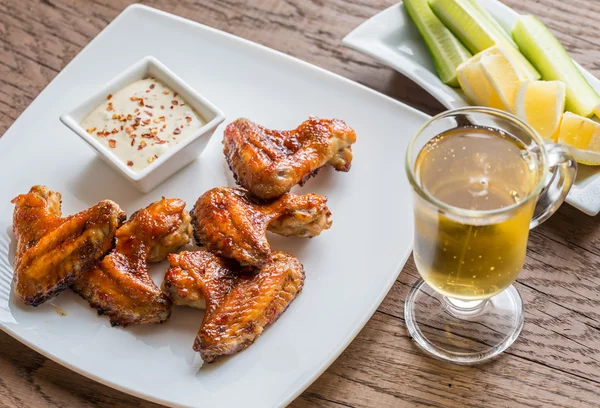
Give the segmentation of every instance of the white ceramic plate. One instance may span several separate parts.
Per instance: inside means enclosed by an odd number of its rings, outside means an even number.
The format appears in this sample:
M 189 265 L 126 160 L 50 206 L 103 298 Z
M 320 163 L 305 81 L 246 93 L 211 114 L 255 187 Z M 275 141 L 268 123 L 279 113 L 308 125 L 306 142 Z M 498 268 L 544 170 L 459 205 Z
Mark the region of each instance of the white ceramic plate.
M 367 55 L 400 72 L 423 88 L 447 108 L 452 109 L 469 105 L 463 93 L 442 83 L 437 74 L 428 50 L 418 31 L 410 19 L 402 2 L 381 12 L 359 26 L 343 39 L 343 44 Z M 580 165 L 577 179 L 566 200 L 570 204 L 589 215 L 597 215 L 600 211 L 600 168 Z M 507 31 L 511 29 L 519 14 L 497 0 L 478 0 L 492 14 Z M 596 91 L 600 92 L 600 81 L 578 65 L 580 69 Z
M 283 54 L 193 22 L 141 6 L 132 6 L 122 13 L 65 68 L 0 139 L 0 239 L 0 327 L 9 334 L 48 357 L 84 375 L 131 394 L 169 405 L 235 407 L 279 407 L 292 401 L 334 361 L 372 315 L 396 279 L 412 248 L 412 198 L 403 167 L 405 147 L 411 135 L 428 119 L 426 115 L 360 85 Z M 303 291 L 284 314 L 248 349 L 219 363 L 197 369 L 192 345 L 203 314 L 193 309 L 176 308 L 166 325 L 111 329 L 106 317 L 98 316 L 85 302 L 68 290 L 51 301 L 68 315 L 60 316 L 50 302 L 37 308 L 23 306 L 12 296 L 11 285 L 14 242 L 11 231 L 12 198 L 39 183 L 63 193 L 64 214 L 71 214 L 104 199 L 116 200 L 129 214 L 162 196 L 183 198 L 190 209 L 198 196 L 211 187 L 234 184 L 221 149 L 223 125 L 219 127 L 201 157 L 148 194 L 142 195 L 115 171 L 98 158 L 86 144 L 59 121 L 59 115 L 77 105 L 134 62 L 152 53 L 197 91 L 223 110 L 228 122 L 242 115 L 272 128 L 293 128 L 311 115 L 343 118 L 358 134 L 352 171 L 338 174 L 329 167 L 297 191 L 327 194 L 333 217 L 332 229 L 311 240 L 270 236 L 272 247 L 290 252 L 303 262 L 307 277 Z M 132 33 L 142 33 L 144 38 L 133 47 L 124 45 Z M 166 264 L 152 268 L 152 277 L 160 284 Z

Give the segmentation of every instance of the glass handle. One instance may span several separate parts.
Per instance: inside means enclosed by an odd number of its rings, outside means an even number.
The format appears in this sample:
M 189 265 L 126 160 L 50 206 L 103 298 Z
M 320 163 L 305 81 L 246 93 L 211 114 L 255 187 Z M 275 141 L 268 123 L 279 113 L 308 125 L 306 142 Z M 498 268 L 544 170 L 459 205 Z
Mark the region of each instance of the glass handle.
M 566 147 L 559 144 L 546 144 L 545 147 L 551 172 L 546 186 L 538 198 L 531 223 L 529 229 L 533 229 L 545 221 L 556 212 L 556 211 L 564 201 L 575 179 L 577 171 L 577 164 Z

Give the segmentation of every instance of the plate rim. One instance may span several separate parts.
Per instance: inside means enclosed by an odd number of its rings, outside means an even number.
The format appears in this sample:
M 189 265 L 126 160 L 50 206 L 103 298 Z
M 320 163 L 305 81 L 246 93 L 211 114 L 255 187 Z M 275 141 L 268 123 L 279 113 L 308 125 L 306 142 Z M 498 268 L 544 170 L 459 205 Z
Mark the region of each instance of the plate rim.
M 3 140 L 13 137 L 9 135 L 11 130 L 23 117 L 52 83 L 62 77 L 65 71 L 73 62 L 77 61 L 86 50 L 100 40 L 113 25 L 136 11 L 140 11 L 175 20 L 179 24 L 187 24 L 206 31 L 223 36 L 263 53 L 268 53 L 282 61 L 288 62 L 301 66 L 305 69 L 319 74 L 328 80 L 333 80 L 377 98 L 395 107 L 422 118 L 424 122 L 430 118 L 426 113 L 343 76 L 277 50 L 232 34 L 180 16 L 137 3 L 128 6 L 93 38 L 43 89 L 11 125 L 0 139 L 0 148 L 6 144 Z M 318 369 L 308 376 L 296 386 L 290 387 L 290 391 L 286 394 L 282 394 L 281 407 L 289 404 L 303 392 L 326 371 L 362 330 L 375 313 L 401 273 L 412 251 L 412 242 L 403 253 L 396 255 L 395 271 L 381 287 L 378 295 L 374 297 L 373 301 L 362 318 L 357 320 L 355 327 L 336 348 L 331 350 L 327 358 L 323 359 L 318 365 Z M 49 359 L 87 378 L 109 387 L 141 399 L 170 406 L 184 406 L 165 399 L 124 386 L 113 380 L 101 377 L 90 371 L 78 368 L 57 355 L 34 344 L 26 339 L 19 333 L 14 331 L 4 322 L 0 320 L 0 329 L 21 343 Z

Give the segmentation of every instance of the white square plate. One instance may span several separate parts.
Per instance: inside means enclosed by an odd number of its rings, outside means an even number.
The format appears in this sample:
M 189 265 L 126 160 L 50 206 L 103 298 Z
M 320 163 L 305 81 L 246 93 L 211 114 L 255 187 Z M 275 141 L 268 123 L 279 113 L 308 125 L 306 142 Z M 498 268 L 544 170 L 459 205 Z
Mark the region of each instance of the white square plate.
M 0 139 L 0 172 L 3 176 L 0 192 L 0 328 L 48 357 L 84 375 L 131 394 L 171 406 L 265 407 L 286 405 L 322 373 L 344 349 L 372 315 L 395 280 L 410 253 L 413 235 L 411 192 L 403 170 L 406 142 L 429 117 L 415 110 L 353 82 L 283 54 L 205 26 L 142 6 L 132 6 L 122 13 L 65 68 Z M 312 240 L 269 236 L 272 247 L 296 255 L 305 266 L 306 280 L 303 291 L 284 314 L 249 349 L 213 365 L 197 369 L 192 345 L 203 315 L 194 309 L 176 308 L 167 324 L 127 328 L 111 328 L 107 318 L 96 314 L 84 301 L 68 290 L 38 308 L 25 307 L 12 296 L 11 286 L 14 239 L 11 232 L 12 198 L 39 183 L 63 193 L 63 213 L 72 214 L 106 198 L 118 202 L 129 214 L 163 196 L 185 199 L 189 210 L 201 193 L 215 186 L 234 184 L 222 152 L 222 123 L 200 157 L 147 195 L 138 192 L 112 168 L 98 158 L 86 143 L 59 122 L 59 115 L 92 94 L 134 62 L 151 53 L 166 63 L 187 83 L 223 110 L 230 121 L 243 115 L 268 127 L 283 129 L 294 128 L 311 115 L 342 118 L 358 132 L 354 163 L 349 173 L 337 173 L 328 167 L 296 192 L 314 192 L 327 195 L 333 216 L 333 228 Z M 119 47 L 133 32 L 144 32 L 144 40 L 134 47 Z M 166 268 L 164 263 L 152 268 L 151 275 L 160 284 Z M 66 317 L 58 314 L 52 304 L 66 311 Z
M 403 74 L 423 88 L 449 110 L 470 105 L 461 91 L 450 87 L 442 83 L 437 74 L 432 59 L 424 42 L 405 9 L 402 2 L 379 13 L 359 26 L 343 39 L 343 44 L 371 57 Z M 589 215 L 597 215 L 600 211 L 600 166 L 595 167 L 579 165 L 577 179 L 566 200 L 570 204 Z M 510 8 L 496 0 L 478 0 L 509 33 L 519 14 Z M 600 93 L 600 81 L 577 64 L 578 67 L 593 87 Z

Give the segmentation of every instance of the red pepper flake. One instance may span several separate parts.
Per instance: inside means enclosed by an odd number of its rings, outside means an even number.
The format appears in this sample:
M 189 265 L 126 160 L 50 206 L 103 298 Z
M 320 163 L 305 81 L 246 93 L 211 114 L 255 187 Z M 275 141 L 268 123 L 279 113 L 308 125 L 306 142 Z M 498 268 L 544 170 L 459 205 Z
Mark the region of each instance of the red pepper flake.
M 136 114 L 140 112 L 139 108 L 135 108 L 134 110 L 134 114 L 135 112 Z
M 119 117 L 119 121 L 124 122 L 128 121 L 127 120 L 127 116 L 123 115 L 120 115 Z
M 134 164 L 133 161 L 129 160 L 127 162 L 127 166 L 131 167 Z
M 181 106 L 185 106 L 185 103 L 181 103 L 180 107 Z
M 126 127 L 128 128 L 125 128 L 125 132 L 128 134 L 132 134 L 130 133 L 134 130 L 130 127 Z
M 116 140 L 112 139 L 110 139 L 109 142 L 109 147 L 114 148 L 116 148 Z
M 173 132 L 173 134 L 178 135 L 182 132 L 181 131 L 179 128 L 176 128 Z
M 131 125 L 134 131 L 135 130 L 138 128 L 139 124 L 138 123 L 134 123 Z
M 150 93 L 150 90 L 146 90 L 145 93 Z
M 155 143 L 161 145 L 167 143 L 167 141 L 165 140 L 163 140 L 159 138 L 156 138 L 159 140 Z
M 142 122 L 147 125 L 148 124 L 151 122 L 151 119 L 147 118 L 148 119 L 144 119 Z
M 141 117 L 136 117 L 135 120 L 136 124 L 139 124 L 140 120 L 141 122 Z
M 185 117 L 185 118 L 188 123 L 190 123 L 192 120 L 192 118 L 188 116 Z
M 152 134 L 155 135 L 158 133 L 158 128 L 153 127 L 153 128 L 150 129 Z
M 118 133 L 118 129 L 114 128 L 111 132 L 113 134 L 114 134 Z
M 122 131 L 124 130 L 124 126 L 121 125 L 120 128 L 121 132 Z
M 145 110 L 144 109 L 144 114 L 145 112 L 148 116 L 152 117 L 153 115 L 153 113 L 149 111 Z
M 138 146 L 137 150 L 142 150 L 145 146 L 146 148 L 147 144 L 143 139 Z
M 106 110 L 110 112 L 110 111 L 114 111 L 113 106 L 111 102 L 109 102 L 107 107 Z
M 177 97 L 178 93 L 176 92 L 174 92 L 174 97 Z
M 177 100 L 172 100 L 172 104 L 177 106 L 179 103 Z
M 162 105 L 161 104 L 160 109 L 164 109 L 164 105 Z
M 154 89 L 155 88 L 155 84 L 153 83 L 152 84 L 151 83 L 149 87 L 151 88 L 149 89 Z
M 166 129 L 167 125 L 165 123 L 162 127 L 162 129 Z
M 93 128 L 89 128 L 88 127 L 87 132 L 91 134 L 95 131 L 96 131 L 96 127 L 91 127 Z
M 180 125 L 180 129 L 183 129 L 184 126 L 182 125 Z
M 131 121 L 133 118 L 131 114 L 127 114 L 126 119 L 129 121 Z
M 167 95 L 170 93 L 168 92 L 170 91 L 164 90 L 162 92 L 163 95 Z
M 145 133 L 141 134 L 142 138 L 152 139 L 154 137 L 149 133 Z
M 134 102 L 138 102 L 139 106 L 144 106 L 144 103 L 143 98 L 139 97 L 130 97 L 130 100 Z
M 173 105 L 171 105 L 170 107 L 171 111 L 173 109 Z
M 155 108 L 151 105 L 147 105 L 144 107 L 151 109 Z
M 112 94 L 108 94 L 107 99 L 108 100 L 110 100 L 111 99 L 113 95 Z

